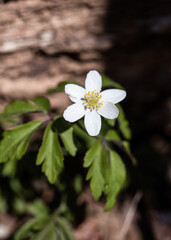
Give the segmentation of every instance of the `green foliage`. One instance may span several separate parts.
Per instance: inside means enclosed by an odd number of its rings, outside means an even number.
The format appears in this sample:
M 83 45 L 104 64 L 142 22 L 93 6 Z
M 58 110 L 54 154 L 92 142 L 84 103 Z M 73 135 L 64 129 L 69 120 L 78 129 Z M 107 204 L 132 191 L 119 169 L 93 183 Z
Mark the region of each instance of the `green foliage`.
M 93 196 L 97 201 L 101 195 L 103 190 L 104 190 L 104 170 L 105 172 L 104 163 L 105 159 L 102 153 L 103 149 L 102 145 L 100 140 L 97 140 L 90 150 L 86 153 L 84 160 L 84 167 L 90 167 L 86 178 L 88 181 L 91 177 L 90 186 Z
M 72 156 L 74 156 L 76 155 L 77 147 L 75 145 L 73 137 L 73 127 L 62 118 L 58 116 L 58 117 L 55 118 L 52 125 L 53 130 L 57 132 L 59 135 L 63 143 L 64 147 L 68 153 Z
M 37 166 L 38 165 L 43 163 L 42 168 L 42 172 L 44 172 L 48 179 L 50 183 L 54 183 L 56 180 L 57 176 L 60 172 L 61 167 L 63 167 L 63 154 L 59 143 L 57 134 L 52 128 L 52 123 L 49 123 L 47 127 L 46 128 L 43 138 L 43 141 L 41 147 L 40 147 L 36 162 Z
M 18 231 L 15 236 L 15 240 L 29 239 L 34 240 L 56 239 L 67 240 L 73 240 L 74 238 L 67 220 L 61 214 L 65 213 L 58 210 L 50 215 L 49 212 L 54 211 L 41 199 L 36 197 L 31 201 L 33 194 L 30 196 L 26 189 L 16 177 L 18 164 L 23 162 L 17 160 L 22 158 L 26 152 L 32 135 L 43 123 L 46 125 L 41 145 L 37 155 L 36 164 L 42 165 L 41 169 L 51 184 L 55 183 L 54 186 L 62 196 L 61 197 L 62 205 L 66 212 L 69 197 L 67 196 L 68 192 L 68 185 L 60 181 L 65 176 L 64 169 L 61 178 L 57 178 L 62 171 L 64 158 L 65 155 L 67 162 L 69 154 L 73 157 L 77 156 L 80 165 L 82 157 L 85 154 L 83 166 L 88 169 L 86 179 L 90 181 L 90 189 L 96 201 L 102 196 L 106 196 L 106 201 L 105 210 L 107 211 L 111 209 L 115 203 L 118 194 L 124 184 L 126 176 L 126 171 L 123 162 L 125 156 L 129 158 L 134 162 L 135 159 L 132 154 L 130 148 L 131 131 L 123 110 L 119 104 L 118 107 L 120 112 L 118 120 L 104 119 L 103 128 L 98 137 L 92 137 L 88 135 L 85 129 L 83 120 L 78 121 L 77 123 L 71 124 L 67 122 L 60 116 L 51 116 L 50 111 L 50 103 L 48 99 L 44 97 L 30 98 L 28 102 L 20 100 L 10 103 L 0 115 L 0 122 L 10 122 L 18 124 L 15 120 L 15 115 L 33 112 L 43 112 L 47 119 L 43 121 L 33 121 L 15 127 L 4 132 L 3 137 L 0 143 L 0 162 L 2 165 L 1 176 L 9 179 L 10 188 L 13 193 L 12 205 L 14 212 L 21 216 L 25 214 L 33 216 L 31 220 L 25 223 Z M 83 184 L 84 182 L 81 174 L 77 172 L 72 179 L 72 190 L 76 195 L 81 193 L 84 188 Z M 123 87 L 104 75 L 103 78 L 103 84 L 104 88 L 113 87 L 123 89 Z M 77 82 L 61 82 L 55 89 L 51 89 L 49 93 L 64 91 L 65 85 L 71 83 L 75 84 Z M 2 203 L 1 209 L 3 208 L 8 209 L 5 203 L 3 193 L 0 192 L 0 199 Z M 116 146 L 120 151 L 123 161 L 117 152 L 113 150 Z M 65 215 L 69 219 L 74 219 L 71 212 Z M 24 199 L 23 195 L 31 197 L 28 200 Z M 77 171 L 78 167 L 74 165 Z M 72 164 L 77 164 L 76 161 Z M 117 123 L 115 128 L 115 122 Z
M 106 140 L 115 140 L 120 141 L 121 139 L 119 135 L 116 131 L 112 129 L 113 130 L 109 130 L 106 135 L 106 137 L 105 135 Z
M 60 237 L 61 235 L 62 237 L 61 239 L 69 240 L 73 240 L 75 239 L 73 235 L 72 236 L 72 231 L 70 226 L 66 220 L 66 219 L 62 217 L 58 217 L 56 220 L 56 222 L 58 226 L 59 229 L 60 227 L 60 231 L 59 230 L 56 232 L 60 232 Z
M 84 148 L 83 149 L 85 152 L 85 149 L 89 149 L 95 141 L 95 139 L 89 136 L 85 131 L 86 130 L 84 130 L 76 124 L 73 125 L 73 126 L 75 134 L 78 140 L 77 146 L 79 144 L 80 144 L 80 148 Z
M 107 122 L 110 127 L 114 127 L 116 120 L 117 119 L 109 119 L 105 118 L 103 119 Z
M 14 203 L 14 207 L 15 211 L 19 214 L 22 214 L 27 213 L 32 215 L 33 216 L 47 215 L 49 211 L 49 210 L 46 204 L 40 199 L 35 199 L 34 201 L 27 203 L 29 202 L 25 202 L 22 198 L 17 197 L 16 199 L 15 197 Z
M 15 235 L 14 240 L 18 240 L 27 239 L 29 237 L 30 237 L 31 230 L 32 228 L 37 226 L 38 223 L 39 225 L 42 220 L 42 217 L 37 217 L 39 218 L 34 218 L 29 221 L 28 221 L 19 229 Z M 43 221 L 45 218 L 44 216 Z
M 40 111 L 41 111 L 47 114 L 50 112 L 50 103 L 48 99 L 42 96 L 41 97 L 33 98 L 29 99 L 36 104 L 39 110 Z
M 109 163 L 108 174 L 108 182 L 106 186 L 106 189 L 105 193 L 107 193 L 107 200 L 105 208 L 106 211 L 110 210 L 113 206 L 115 204 L 116 198 L 124 183 L 126 178 L 126 172 L 125 167 L 120 157 L 115 151 L 111 150 L 110 151 Z
M 33 121 L 28 123 L 27 123 L 9 130 L 5 132 L 4 133 L 3 135 L 4 137 L 0 143 L 0 162 L 5 162 L 8 160 L 18 158 L 16 159 L 20 159 L 25 153 L 27 149 L 29 142 L 30 139 L 35 130 L 41 125 L 43 121 Z
M 58 210 L 51 215 L 42 215 L 32 219 L 24 224 L 17 232 L 15 235 L 14 240 L 22 240 L 26 239 L 35 240 L 45 240 L 49 239 L 50 240 L 62 239 L 67 240 L 73 240 L 75 239 L 72 233 L 71 227 L 66 219 L 58 214 Z
M 120 130 L 124 138 L 128 139 L 129 140 L 130 140 L 132 136 L 131 129 L 129 127 L 129 122 L 126 120 L 124 112 L 122 108 L 118 103 L 117 106 L 119 110 L 119 114 L 118 119 Z
M 107 195 L 105 210 L 107 211 L 111 209 L 115 203 L 116 197 L 123 185 L 126 177 L 126 171 L 123 163 L 120 157 L 115 151 L 108 149 L 107 145 L 105 150 L 103 146 L 102 147 L 101 141 L 99 138 L 86 154 L 84 160 L 84 167 L 90 167 L 86 178 L 87 180 L 91 179 L 90 182 L 90 186 L 93 196 L 97 201 L 103 192 Z M 109 155 L 108 153 L 109 150 Z
M 73 156 L 77 155 L 76 154 L 77 149 L 74 143 L 73 138 L 73 127 L 70 127 L 70 128 L 60 134 L 60 136 L 64 145 L 64 146 L 69 153 Z
M 123 86 L 122 86 L 108 77 L 107 76 L 102 74 L 102 80 L 103 86 L 104 88 L 113 87 L 119 89 L 123 89 L 124 90 Z
M 10 159 L 4 164 L 4 165 L 2 169 L 2 176 L 7 176 L 14 177 L 14 176 L 16 172 L 18 159 L 15 157 Z
M 0 124 L 8 123 L 19 124 L 20 122 L 17 118 L 12 115 L 7 115 L 2 112 L 1 114 L 0 112 Z
M 50 109 L 50 104 L 48 99 L 44 97 L 36 97 L 38 98 L 33 98 L 29 99 L 36 105 L 34 105 L 22 100 L 18 100 L 10 103 L 4 110 L 0 115 L 0 118 L 6 118 L 7 120 L 10 119 L 10 116 L 21 114 L 23 114 L 33 112 L 43 112 L 47 114 L 49 113 Z
M 73 187 L 77 194 L 80 194 L 82 192 L 83 188 L 83 180 L 81 175 L 76 175 L 74 179 L 73 186 Z
M 40 109 L 38 107 L 26 102 L 21 100 L 16 100 L 18 101 L 15 101 L 9 104 L 5 109 L 3 113 L 5 116 L 12 115 L 22 114 L 32 112 L 40 111 Z

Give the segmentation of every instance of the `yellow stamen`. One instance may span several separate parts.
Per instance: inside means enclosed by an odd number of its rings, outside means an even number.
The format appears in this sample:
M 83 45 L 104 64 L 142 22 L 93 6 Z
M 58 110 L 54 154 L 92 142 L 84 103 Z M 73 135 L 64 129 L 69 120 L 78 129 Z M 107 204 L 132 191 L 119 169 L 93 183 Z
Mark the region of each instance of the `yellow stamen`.
M 100 101 L 101 97 L 100 93 L 96 93 L 96 90 L 92 91 L 90 93 L 90 91 L 84 95 L 85 101 L 84 99 L 85 107 L 91 110 L 97 109 L 97 111 L 100 107 L 101 106 L 103 105 L 103 101 Z

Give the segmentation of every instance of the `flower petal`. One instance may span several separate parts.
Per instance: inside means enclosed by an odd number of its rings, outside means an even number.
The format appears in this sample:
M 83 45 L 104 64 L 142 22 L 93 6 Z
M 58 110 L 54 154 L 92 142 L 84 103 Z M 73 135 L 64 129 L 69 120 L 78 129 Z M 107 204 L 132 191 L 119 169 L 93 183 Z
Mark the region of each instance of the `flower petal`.
M 99 134 L 101 127 L 101 117 L 95 110 L 91 111 L 87 110 L 85 116 L 84 121 L 85 127 L 87 131 L 90 136 L 97 136 Z
M 68 95 L 69 99 L 73 102 L 78 103 L 82 103 L 80 102 L 83 101 L 78 98 Z
M 85 82 L 86 93 L 87 92 L 96 90 L 96 92 L 100 92 L 102 85 L 102 80 L 101 75 L 95 70 L 91 70 L 93 71 L 89 71 L 89 74 L 88 72 Z
M 118 117 L 119 113 L 119 111 L 117 107 L 113 104 L 108 102 L 104 102 L 102 106 L 101 106 L 97 112 L 102 116 L 109 119 L 114 119 Z
M 69 95 L 69 99 L 70 97 L 71 101 L 76 102 L 82 98 L 83 98 L 85 93 L 85 89 L 82 87 L 78 85 L 74 84 L 68 84 L 66 85 L 65 86 L 65 93 Z
M 107 89 L 109 90 L 105 90 L 101 92 L 101 96 L 102 96 L 101 100 L 104 101 L 110 102 L 114 104 L 115 104 L 123 100 L 126 96 L 126 91 L 117 89 Z
M 70 122 L 74 122 L 78 120 L 84 116 L 85 114 L 85 110 L 83 105 L 78 103 L 75 103 L 73 104 L 66 109 L 63 114 L 63 116 L 65 120 Z

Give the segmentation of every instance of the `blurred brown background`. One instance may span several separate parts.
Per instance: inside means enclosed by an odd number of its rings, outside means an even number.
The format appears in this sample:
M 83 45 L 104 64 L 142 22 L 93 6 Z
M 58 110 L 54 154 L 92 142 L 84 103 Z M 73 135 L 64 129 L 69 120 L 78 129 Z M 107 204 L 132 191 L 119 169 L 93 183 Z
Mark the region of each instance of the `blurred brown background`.
M 107 75 L 126 88 L 128 95 L 123 104 L 125 111 L 133 132 L 132 149 L 139 162 L 138 170 L 132 172 L 133 180 L 128 193 L 132 194 L 141 188 L 144 193 L 139 209 L 141 217 L 140 229 L 141 239 L 150 240 L 157 239 L 167 240 L 171 239 L 171 197 L 170 193 L 171 175 L 171 144 L 170 140 L 171 136 L 171 54 L 170 50 L 171 28 L 170 0 L 141 0 L 137 1 L 133 0 L 28 0 L 11 1 L 7 0 L 0 0 L 0 111 L 10 101 L 44 94 L 48 89 L 56 86 L 59 81 L 70 80 L 84 82 L 87 71 L 94 69 Z M 53 108 L 62 112 L 64 107 L 67 103 L 67 98 L 59 93 L 49 96 Z

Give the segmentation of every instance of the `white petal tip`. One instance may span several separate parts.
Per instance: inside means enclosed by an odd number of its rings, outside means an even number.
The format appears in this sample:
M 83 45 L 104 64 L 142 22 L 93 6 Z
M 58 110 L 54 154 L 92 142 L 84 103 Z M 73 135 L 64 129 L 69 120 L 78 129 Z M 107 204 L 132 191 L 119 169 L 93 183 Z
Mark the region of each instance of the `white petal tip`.
M 123 91 L 123 99 L 127 96 L 127 92 L 125 90 L 121 90 Z
M 69 86 L 67 86 L 70 84 L 67 84 L 66 86 L 65 84 L 64 90 L 66 94 L 68 94 L 68 90 Z
M 68 114 L 66 114 L 66 109 L 63 114 L 63 117 L 65 120 L 70 122 L 68 116 Z
M 90 136 L 94 137 L 99 135 L 100 132 L 96 133 L 98 134 L 92 134 L 88 133 L 89 135 Z
M 97 74 L 98 74 L 100 73 L 96 70 L 91 70 L 87 73 L 90 74 L 94 74 L 92 73 Z

